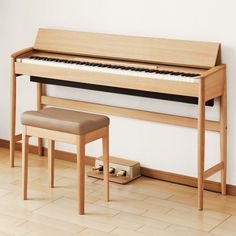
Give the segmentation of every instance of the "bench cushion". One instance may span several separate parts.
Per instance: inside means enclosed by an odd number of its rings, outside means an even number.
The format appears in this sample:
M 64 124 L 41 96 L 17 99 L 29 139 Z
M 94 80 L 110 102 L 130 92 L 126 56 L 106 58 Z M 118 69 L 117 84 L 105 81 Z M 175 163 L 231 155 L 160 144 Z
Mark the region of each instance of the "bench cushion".
M 62 109 L 51 107 L 53 108 L 47 108 L 37 111 L 27 111 L 22 114 L 21 119 L 21 123 L 24 125 L 30 126 L 47 129 L 80 135 L 85 134 L 104 127 L 109 125 L 109 118 L 105 116 L 101 115 L 94 114 L 81 112 Z

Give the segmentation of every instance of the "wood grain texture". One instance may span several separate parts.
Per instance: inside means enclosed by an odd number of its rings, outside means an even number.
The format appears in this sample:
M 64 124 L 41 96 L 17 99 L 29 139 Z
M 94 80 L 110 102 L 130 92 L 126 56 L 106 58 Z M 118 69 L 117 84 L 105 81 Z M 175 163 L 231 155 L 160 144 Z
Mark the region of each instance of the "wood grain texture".
M 141 175 L 164 181 L 180 184 L 189 186 L 193 187 L 197 187 L 197 178 L 180 174 L 163 171 L 157 169 L 153 169 L 145 167 L 141 167 Z M 76 162 L 76 154 L 59 150 L 55 150 L 55 159 L 67 161 L 72 162 Z M 205 180 L 205 189 L 211 191 L 217 192 L 221 193 L 221 183 L 208 180 Z M 227 184 L 226 187 L 228 196 L 229 195 L 236 196 L 236 186 L 234 185 Z M 95 157 L 89 156 L 85 156 L 85 164 L 90 166 L 94 166 L 95 164 Z M 10 144 L 11 143 L 7 140 L 0 139 L 0 148 L 10 149 L 9 148 Z M 37 154 L 37 146 L 31 145 L 29 145 L 29 153 L 33 154 Z M 17 151 L 21 151 L 21 144 L 17 143 L 16 145 L 16 149 Z M 44 152 L 45 156 L 47 156 L 48 150 L 44 146 Z
M 105 134 L 102 138 L 103 152 L 103 168 L 104 186 L 104 199 L 107 203 L 109 200 L 109 130 L 107 126 L 106 129 Z
M 50 139 L 48 139 L 48 183 L 50 188 L 53 188 L 54 186 L 54 164 L 55 152 L 54 154 L 55 146 L 55 141 Z
M 79 215 L 83 215 L 85 210 L 84 211 L 85 199 L 85 166 L 84 162 L 85 152 L 85 138 L 82 134 L 82 136 L 77 136 L 76 140 L 77 158 L 77 181 L 78 187 L 77 185 L 78 197 L 78 211 Z
M 206 179 L 220 171 L 224 168 L 224 163 L 222 160 L 221 162 L 204 171 L 204 179 Z
M 56 235 L 60 236 L 91 235 L 101 236 L 116 235 L 143 236 L 150 235 L 173 236 L 179 235 L 204 236 L 217 236 L 235 235 L 236 211 L 235 196 L 222 196 L 217 193 L 206 191 L 205 200 L 206 211 L 200 212 L 196 210 L 196 203 L 197 189 L 150 178 L 142 177 L 126 185 L 111 184 L 112 201 L 104 204 L 102 193 L 102 181 L 95 181 L 91 178 L 85 178 L 87 190 L 85 203 L 87 216 L 78 216 L 76 209 L 77 204 L 76 183 L 76 164 L 58 160 L 56 160 L 57 168 L 56 177 L 58 188 L 52 189 L 48 189 L 45 176 L 47 168 L 47 160 L 36 155 L 29 154 L 30 166 L 34 171 L 30 173 L 30 201 L 24 202 L 19 198 L 19 194 L 21 187 L 21 181 L 15 178 L 19 175 L 20 168 L 12 168 L 10 172 L 6 171 L 8 168 L 9 150 L 1 148 L 0 153 L 1 162 L 0 171 L 1 175 L 0 196 L 2 204 L 0 204 L 0 236 L 21 235 L 35 236 L 40 235 L 49 236 Z M 15 159 L 17 166 L 21 160 L 21 156 L 18 151 Z M 86 171 L 91 168 L 86 166 Z
M 222 185 L 221 187 L 222 193 L 224 196 L 227 192 L 226 190 L 227 170 L 227 88 L 226 75 L 226 71 L 224 71 L 224 84 L 223 91 L 222 95 L 220 99 L 220 151 L 221 161 L 225 162 L 224 163 L 224 167 L 221 172 L 221 181 Z
M 204 182 L 204 171 L 205 151 L 205 81 L 202 79 L 200 82 L 199 91 L 199 95 L 198 108 L 199 112 L 198 117 L 198 208 L 199 210 L 203 210 L 203 202 Z
M 147 111 L 129 108 L 118 107 L 94 103 L 79 101 L 77 100 L 65 99 L 58 97 L 42 96 L 42 103 L 46 105 L 66 108 L 92 112 L 111 115 L 120 116 L 135 119 L 139 119 L 148 121 L 159 122 L 169 124 L 193 128 L 197 128 L 197 119 L 193 118 L 166 114 Z M 219 132 L 220 130 L 220 124 L 218 121 L 214 121 L 206 120 L 206 128 L 207 130 Z
M 156 179 L 169 182 L 193 187 L 197 187 L 198 185 L 197 181 L 198 182 L 197 178 L 180 174 L 154 169 L 149 168 L 145 167 L 141 167 L 141 174 L 144 176 L 150 177 Z M 208 180 L 204 180 L 204 189 L 215 192 L 221 193 L 221 183 L 219 182 L 212 181 Z M 236 196 L 236 186 L 234 185 L 227 184 L 226 186 L 227 190 L 227 194 L 234 196 Z
M 27 47 L 29 48 L 25 48 L 16 52 L 11 55 L 12 59 L 15 61 L 16 58 L 23 55 L 30 53 L 34 52 L 33 51 L 33 47 Z
M 114 87 L 122 88 L 135 89 L 145 91 L 157 92 L 164 93 L 189 96 L 198 97 L 198 83 L 192 83 L 175 81 L 156 79 L 141 77 L 137 78 L 133 76 L 115 74 L 98 72 L 77 70 L 63 68 L 59 68 L 51 66 L 35 65 L 34 64 L 20 63 L 16 62 L 15 67 L 16 73 L 41 77 L 54 79 L 61 80 L 65 80 L 74 82 L 78 82 L 90 84 L 95 84 Z
M 226 68 L 225 65 L 220 65 L 222 66 L 218 66 L 217 70 L 213 70 L 209 73 L 208 73 L 206 77 L 202 78 L 205 80 L 205 101 L 207 101 L 213 98 L 215 98 L 221 96 L 223 93 L 223 88 L 224 90 Z M 216 69 L 215 67 L 214 69 Z
M 142 37 L 117 35 L 94 33 L 70 31 L 65 30 L 47 29 L 39 29 L 36 40 L 34 45 L 34 49 L 52 52 L 56 52 L 68 54 L 87 55 L 108 58 L 136 61 L 151 62 L 184 66 L 208 68 L 215 66 L 220 47 L 220 43 L 199 42 L 195 41 L 177 40 Z
M 45 129 L 39 128 L 37 127 L 27 126 L 27 133 L 29 136 L 33 136 L 43 138 L 56 140 L 58 141 L 67 143 L 72 144 L 76 144 L 76 135 L 68 133 L 57 131 Z
M 16 89 L 16 79 L 14 61 L 16 59 L 12 58 L 11 61 L 11 68 L 10 87 L 10 166 L 13 167 L 14 167 L 14 160 L 15 142 L 15 137 L 16 119 L 16 94 L 17 96 Z
M 44 94 L 43 91 L 43 84 L 37 83 L 37 110 L 41 110 L 43 107 L 43 105 L 41 99 Z M 42 138 L 38 138 L 38 154 L 41 156 L 43 156 L 43 142 Z
M 22 186 L 23 196 L 23 200 L 27 200 L 27 196 L 28 182 L 28 150 L 29 136 L 27 134 L 26 128 L 27 127 L 23 126 L 23 130 L 22 139 L 23 137 L 22 144 Z

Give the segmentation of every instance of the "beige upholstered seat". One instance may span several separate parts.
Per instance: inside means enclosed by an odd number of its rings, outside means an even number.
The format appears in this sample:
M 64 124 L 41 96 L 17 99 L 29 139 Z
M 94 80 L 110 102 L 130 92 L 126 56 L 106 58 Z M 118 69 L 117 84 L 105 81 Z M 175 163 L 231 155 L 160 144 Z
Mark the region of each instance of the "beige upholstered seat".
M 101 115 L 54 108 L 46 108 L 38 111 L 27 111 L 22 114 L 21 119 L 23 127 L 22 132 L 22 161 L 23 199 L 27 201 L 28 177 L 28 153 L 29 137 L 35 137 L 48 139 L 48 181 L 50 189 L 54 187 L 54 169 L 55 141 L 68 143 L 76 145 L 77 155 L 76 153 L 77 161 L 78 201 L 78 213 L 84 215 L 85 199 L 85 148 L 86 144 L 102 138 L 103 161 L 104 195 L 104 201 L 109 201 L 109 118 L 105 116 Z
M 22 124 L 24 125 L 47 129 L 64 132 L 78 135 L 82 135 L 104 127 L 109 126 L 109 118 L 105 116 L 101 115 L 94 114 L 81 112 L 62 109 L 54 108 L 46 108 L 39 111 L 27 111 L 22 114 L 21 119 Z

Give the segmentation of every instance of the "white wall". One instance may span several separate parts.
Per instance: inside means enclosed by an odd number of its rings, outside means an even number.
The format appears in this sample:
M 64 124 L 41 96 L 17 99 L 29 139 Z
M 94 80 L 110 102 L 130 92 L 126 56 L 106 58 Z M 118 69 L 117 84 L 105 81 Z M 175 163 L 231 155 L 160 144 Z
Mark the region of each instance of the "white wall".
M 182 0 L 175 1 L 171 0 L 96 0 L 49 0 L 34 1 L 30 0 L 0 0 L 0 76 L 1 80 L 0 89 L 0 138 L 9 140 L 9 70 L 10 54 L 19 49 L 33 45 L 38 27 L 56 28 L 109 33 L 183 39 L 221 42 L 223 62 L 227 64 L 228 86 L 228 137 L 229 141 L 228 148 L 228 183 L 236 185 L 236 146 L 235 142 L 236 130 L 235 122 L 236 118 L 235 108 L 236 94 L 236 36 L 235 27 L 236 17 L 235 12 L 236 4 L 234 0 L 223 1 L 217 0 L 200 0 L 196 1 Z M 196 176 L 197 150 L 197 134 L 195 129 L 186 128 L 118 117 L 111 117 L 111 155 L 137 160 L 144 166 L 161 170 Z M 197 117 L 197 108 L 193 105 L 124 96 L 92 91 L 86 91 L 77 89 L 49 87 L 48 94 L 82 99 L 82 100 L 121 105 L 148 110 L 187 115 Z M 21 111 L 35 108 L 35 84 L 29 83 L 28 78 L 21 78 L 18 83 L 18 121 Z M 207 132 L 206 139 L 206 153 L 207 159 L 206 164 L 207 168 L 219 160 L 219 138 L 217 133 Z M 218 119 L 218 104 L 213 108 L 207 108 L 207 118 Z M 89 146 L 87 153 L 91 155 L 99 155 L 100 151 L 98 143 Z M 70 146 L 60 145 L 60 149 L 75 150 Z M 17 128 L 20 133 L 20 125 Z

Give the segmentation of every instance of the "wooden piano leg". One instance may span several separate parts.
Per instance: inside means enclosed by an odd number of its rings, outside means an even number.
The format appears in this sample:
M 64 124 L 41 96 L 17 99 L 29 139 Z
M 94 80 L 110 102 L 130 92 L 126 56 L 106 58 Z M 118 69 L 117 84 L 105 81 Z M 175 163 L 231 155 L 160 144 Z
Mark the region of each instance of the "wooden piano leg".
M 204 170 L 205 142 L 205 83 L 204 79 L 200 79 L 199 90 L 199 98 L 198 105 L 199 109 L 198 124 L 198 209 L 201 210 L 203 209 L 203 201 L 204 181 Z
M 37 83 L 37 110 L 41 110 L 43 107 L 41 100 L 41 98 L 43 94 L 43 84 L 39 83 Z M 43 156 L 43 140 L 42 138 L 38 138 L 38 154 L 39 156 Z
M 10 120 L 10 166 L 13 167 L 14 167 L 14 160 L 15 142 L 15 135 L 16 117 L 16 76 L 14 66 L 14 59 L 12 59 L 11 77 L 10 84 L 10 104 L 11 109 Z
M 226 195 L 226 181 L 227 157 L 227 89 L 226 82 L 225 82 L 223 94 L 220 99 L 221 99 L 220 106 L 220 146 L 221 160 L 224 164 L 223 168 L 221 172 L 221 191 L 223 195 Z

